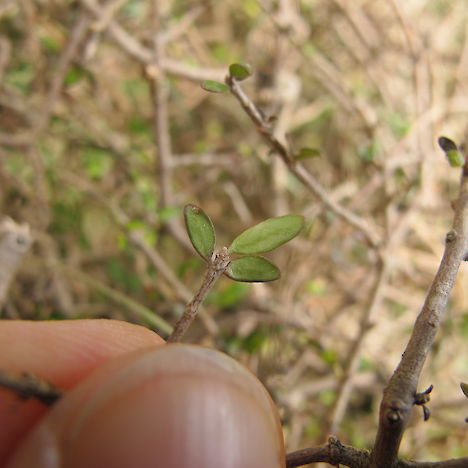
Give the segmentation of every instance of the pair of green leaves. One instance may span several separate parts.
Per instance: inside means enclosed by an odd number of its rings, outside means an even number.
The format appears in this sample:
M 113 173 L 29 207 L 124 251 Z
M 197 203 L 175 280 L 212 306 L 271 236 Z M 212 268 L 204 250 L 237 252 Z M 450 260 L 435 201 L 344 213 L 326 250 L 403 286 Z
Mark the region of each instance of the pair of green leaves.
M 280 276 L 280 271 L 276 266 L 264 257 L 253 255 L 270 251 L 289 241 L 299 233 L 304 224 L 304 218 L 299 215 L 287 215 L 268 219 L 248 229 L 235 238 L 228 249 L 229 254 L 239 254 L 244 256 L 231 260 L 225 273 L 230 278 L 237 281 L 252 282 L 263 282 L 277 280 Z M 185 223 L 192 244 L 199 255 L 209 262 L 215 248 L 215 232 L 211 219 L 204 213 L 202 209 L 192 204 L 185 205 L 184 212 Z
M 248 78 L 252 75 L 252 70 L 250 65 L 241 63 L 234 63 L 229 66 L 229 76 L 237 80 L 238 81 L 242 81 Z M 201 83 L 201 87 L 205 90 L 209 92 L 216 93 L 224 93 L 229 91 L 229 87 L 225 84 L 217 81 L 211 80 L 205 80 Z

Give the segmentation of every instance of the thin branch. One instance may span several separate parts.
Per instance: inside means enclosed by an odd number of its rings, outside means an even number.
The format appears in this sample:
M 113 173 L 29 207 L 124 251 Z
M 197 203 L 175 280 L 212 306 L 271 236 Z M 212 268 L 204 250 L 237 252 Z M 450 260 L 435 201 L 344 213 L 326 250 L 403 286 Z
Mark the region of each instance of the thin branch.
M 12 391 L 19 397 L 23 399 L 35 398 L 47 405 L 51 405 L 57 401 L 62 396 L 63 392 L 52 384 L 46 381 L 39 379 L 31 374 L 24 374 L 20 376 L 13 375 L 0 370 L 0 388 L 4 388 Z
M 326 433 L 336 433 L 344 415 L 354 386 L 352 378 L 358 367 L 364 340 L 368 333 L 372 328 L 372 317 L 380 308 L 382 301 L 382 292 L 387 281 L 389 270 L 389 265 L 387 259 L 380 259 L 378 265 L 375 280 L 368 304 L 360 320 L 359 326 L 359 330 L 346 355 L 346 359 L 343 365 L 343 373 L 337 383 L 336 388 L 337 393 L 330 414 L 329 424 Z
M 261 112 L 245 93 L 233 77 L 227 76 L 225 81 L 228 86 L 247 114 L 257 127 L 257 131 L 261 134 L 274 151 L 279 155 L 288 168 L 312 193 L 323 205 L 363 234 L 369 244 L 373 247 L 377 247 L 380 242 L 380 238 L 364 219 L 337 203 L 330 197 L 325 189 L 311 173 L 301 164 L 294 160 L 293 156 L 288 148 L 284 145 L 274 136 L 268 123 L 264 118 Z
M 161 65 L 167 73 L 178 77 L 187 79 L 198 83 L 203 80 L 208 79 L 220 81 L 222 80 L 225 72 L 224 69 L 213 68 L 189 65 L 175 59 L 165 58 Z
M 81 14 L 73 27 L 67 44 L 63 52 L 60 57 L 44 103 L 40 117 L 36 124 L 35 135 L 44 131 L 48 124 L 54 107 L 57 100 L 60 96 L 63 86 L 66 74 L 71 63 L 77 54 L 80 46 L 88 30 L 88 25 L 90 21 L 86 14 Z
M 230 260 L 229 254 L 226 248 L 224 248 L 217 252 L 214 252 L 212 257 L 209 262 L 207 270 L 201 286 L 199 290 L 192 300 L 188 303 L 182 316 L 176 324 L 173 332 L 166 342 L 170 343 L 180 341 L 180 340 L 188 329 L 195 318 L 201 304 L 215 283 L 224 272 L 229 264 Z
M 184 16 L 179 19 L 176 24 L 172 25 L 165 31 L 161 33 L 160 39 L 163 44 L 169 43 L 174 41 L 188 30 L 205 9 L 206 9 L 207 5 L 202 6 L 196 5 L 185 13 Z
M 193 154 L 189 153 L 179 154 L 175 155 L 172 161 L 173 168 L 184 167 L 193 165 L 206 166 L 233 166 L 232 161 L 228 153 L 214 153 L 206 152 L 208 153 Z
M 303 44 L 297 42 L 291 34 L 287 34 L 287 38 L 301 55 L 305 62 L 309 64 L 309 69 L 313 71 L 314 76 L 322 86 L 330 92 L 343 107 L 350 113 L 354 113 L 362 122 L 366 128 L 373 128 L 376 124 L 377 120 L 377 116 L 373 108 L 355 96 L 352 91 L 350 86 L 336 77 L 340 76 L 339 69 L 323 54 L 316 49 L 312 55 L 307 55 L 304 53 Z M 268 9 L 262 6 L 264 12 L 268 14 L 268 18 L 277 30 L 277 34 L 284 34 L 283 26 L 279 22 L 274 15 L 269 14 Z
M 343 365 L 343 373 L 336 386 L 337 390 L 336 397 L 330 412 L 329 425 L 326 432 L 331 434 L 336 433 L 343 418 L 353 390 L 353 384 L 352 377 L 358 366 L 362 348 L 366 337 L 372 328 L 373 317 L 380 310 L 383 298 L 383 294 L 391 269 L 391 260 L 393 249 L 397 246 L 399 246 L 402 239 L 409 229 L 409 221 L 417 207 L 417 203 L 413 203 L 411 207 L 390 227 L 385 230 L 390 231 L 389 237 L 384 240 L 384 244 L 378 252 L 380 256 L 378 260 L 377 270 L 369 301 L 360 319 L 358 332 L 346 354 L 347 356 Z
M 133 230 L 128 232 L 128 235 L 131 242 L 143 252 L 161 275 L 173 289 L 175 293 L 181 300 L 186 301 L 192 297 L 192 294 L 188 288 L 180 281 L 158 251 L 146 241 L 143 231 Z
M 369 465 L 370 453 L 364 450 L 360 450 L 350 446 L 344 446 L 337 438 L 330 437 L 327 444 L 319 446 L 296 451 L 287 454 L 286 459 L 286 467 L 291 468 L 299 466 L 307 465 L 311 463 L 323 462 L 337 466 L 343 464 L 351 468 L 362 468 Z
M 165 56 L 165 47 L 161 40 L 162 22 L 159 0 L 156 0 L 152 2 L 153 8 L 153 62 L 147 69 L 153 103 L 153 122 L 155 145 L 157 149 L 157 160 L 158 160 L 156 177 L 159 183 L 159 208 L 162 209 L 174 204 L 174 195 L 172 189 L 172 175 L 173 159 L 169 126 L 168 100 L 169 96 L 169 86 L 163 69 L 161 64 Z M 191 246 L 178 219 L 170 219 L 165 224 L 174 238 L 182 245 L 191 252 Z
M 24 151 L 28 157 L 31 165 L 34 169 L 34 185 L 35 189 L 34 200 L 36 207 L 36 224 L 40 231 L 46 231 L 51 219 L 50 200 L 47 177 L 41 155 L 37 149 L 37 141 L 47 128 L 55 105 L 61 94 L 66 74 L 70 65 L 77 54 L 81 43 L 86 34 L 89 20 L 84 12 L 78 18 L 72 28 L 66 45 L 60 56 L 40 111 L 30 130 L 26 135 L 27 139 L 23 142 L 26 147 Z M 69 316 L 72 312 L 73 300 L 63 279 L 52 270 L 52 281 L 60 308 Z M 57 257 L 55 245 L 52 241 L 41 244 L 46 262 L 55 262 Z M 23 135 L 12 135 L 21 137 Z
M 46 266 L 49 270 L 51 277 L 54 294 L 61 311 L 68 317 L 74 317 L 74 303 L 72 294 L 69 287 L 68 283 L 62 274 L 54 267 L 60 260 L 59 250 L 56 241 L 48 234 L 43 231 L 38 233 L 38 242 L 41 252 L 41 258 L 43 258 Z
M 114 41 L 128 54 L 144 64 L 151 64 L 153 61 L 153 54 L 152 50 L 144 46 L 114 20 L 109 20 L 106 31 L 107 30 Z M 220 69 L 192 66 L 170 58 L 166 58 L 161 61 L 161 68 L 166 72 L 172 75 L 198 82 L 206 79 L 219 80 L 223 80 L 224 71 Z M 102 15 L 101 9 L 95 0 L 80 0 L 86 9 L 92 13 L 99 19 Z
M 300 450 L 286 454 L 286 467 L 290 468 L 307 465 L 314 463 L 323 462 L 335 466 L 344 465 L 351 468 L 365 468 L 370 466 L 371 461 L 369 452 L 365 450 L 360 450 L 350 446 L 345 446 L 336 438 L 330 437 L 328 443 L 323 445 Z M 393 464 L 393 468 L 466 468 L 468 461 L 468 457 L 453 459 L 436 462 L 418 462 L 398 460 Z
M 0 144 L 11 146 L 29 146 L 33 145 L 39 136 L 46 130 L 55 105 L 57 100 L 60 96 L 66 74 L 71 63 L 78 51 L 79 46 L 86 34 L 90 19 L 84 14 L 79 17 L 71 31 L 68 42 L 63 52 L 60 57 L 45 99 L 41 104 L 41 109 L 37 116 L 37 118 L 30 130 L 25 132 L 12 134 L 0 133 Z
M 410 418 L 419 379 L 424 363 L 432 345 L 444 311 L 461 262 L 467 257 L 468 251 L 468 165 L 464 166 L 462 173 L 459 196 L 455 206 L 453 229 L 447 234 L 444 254 L 438 271 L 434 279 L 422 309 L 416 320 L 413 331 L 399 365 L 390 380 L 385 390 L 380 409 L 379 427 L 372 456 L 372 466 L 382 468 L 391 467 L 396 459 L 402 436 Z
M 106 29 L 106 28 L 117 12 L 126 2 L 126 0 L 111 0 L 106 4 L 102 5 L 102 9 L 100 11 L 100 16 L 95 22 L 92 26 L 93 30 L 98 33 Z
M 167 81 L 164 73 L 161 69 L 161 62 L 165 55 L 165 48 L 160 39 L 162 21 L 159 0 L 152 1 L 153 9 L 153 66 L 149 75 L 153 102 L 153 118 L 155 143 L 157 148 L 158 166 L 158 177 L 160 188 L 160 203 L 161 207 L 165 207 L 173 203 L 173 195 L 171 186 L 172 180 L 171 162 L 172 158 L 172 151 L 169 131 L 168 98 L 169 91 Z

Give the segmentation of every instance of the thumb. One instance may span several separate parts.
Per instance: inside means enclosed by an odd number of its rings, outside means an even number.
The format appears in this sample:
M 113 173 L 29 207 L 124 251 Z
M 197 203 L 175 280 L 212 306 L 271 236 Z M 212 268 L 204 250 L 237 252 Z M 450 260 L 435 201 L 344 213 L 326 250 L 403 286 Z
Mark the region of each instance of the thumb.
M 196 346 L 175 344 L 149 350 L 141 350 L 114 360 L 93 373 L 58 403 L 25 440 L 8 464 L 7 468 L 24 468 L 34 466 L 38 468 L 132 468 L 156 468 L 282 468 L 285 462 L 283 440 L 278 414 L 266 390 L 254 375 L 228 356 L 216 351 Z

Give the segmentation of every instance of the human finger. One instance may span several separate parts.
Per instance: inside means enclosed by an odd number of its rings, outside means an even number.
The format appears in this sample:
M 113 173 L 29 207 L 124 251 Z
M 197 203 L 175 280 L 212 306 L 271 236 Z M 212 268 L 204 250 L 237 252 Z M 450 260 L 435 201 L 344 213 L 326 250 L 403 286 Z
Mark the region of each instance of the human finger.
M 110 359 L 133 350 L 163 344 L 164 340 L 151 331 L 143 327 L 119 321 L 118 320 L 89 320 L 41 321 L 14 321 L 6 320 L 0 321 L 0 369 L 13 374 L 31 373 L 64 389 L 70 389 L 97 367 Z M 35 400 L 23 401 L 10 391 L 0 388 L 0 463 L 2 467 L 9 454 L 29 429 L 49 408 Z
M 284 468 L 284 446 L 278 413 L 265 388 L 249 371 L 232 359 L 219 352 L 196 346 L 174 344 L 151 350 L 142 350 L 113 360 L 93 373 L 60 402 L 40 423 L 20 447 L 6 468 L 25 468 L 33 465 L 37 468 L 99 468 L 103 467 L 122 468 L 152 468 L 156 467 L 173 468 Z

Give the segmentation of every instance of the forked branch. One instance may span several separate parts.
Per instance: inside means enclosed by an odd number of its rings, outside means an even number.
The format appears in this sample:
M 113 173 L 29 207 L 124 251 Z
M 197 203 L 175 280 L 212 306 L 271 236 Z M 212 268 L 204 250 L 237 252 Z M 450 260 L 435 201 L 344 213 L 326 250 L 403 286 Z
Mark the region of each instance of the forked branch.
M 429 291 L 422 309 L 416 320 L 413 331 L 400 363 L 394 373 L 385 390 L 380 409 L 379 428 L 372 456 L 372 466 L 381 468 L 393 466 L 393 462 L 396 458 L 403 433 L 409 421 L 412 408 L 415 403 L 418 382 L 424 363 L 432 345 L 436 334 L 460 265 L 467 258 L 468 252 L 468 164 L 464 165 L 462 172 L 459 195 L 455 205 L 453 228 L 446 236 L 445 249 L 439 268 Z
M 290 170 L 312 193 L 323 205 L 363 234 L 370 246 L 377 247 L 380 243 L 380 238 L 376 233 L 369 225 L 367 221 L 338 203 L 331 198 L 324 187 L 318 181 L 313 174 L 294 158 L 289 149 L 274 136 L 272 129 L 268 121 L 264 117 L 261 112 L 251 100 L 244 92 L 235 78 L 228 75 L 225 81 L 230 90 L 233 95 L 239 102 L 247 114 L 254 123 L 258 132 L 262 135 L 269 145 L 280 157 Z
M 319 461 L 331 463 L 341 463 L 350 467 L 391 468 L 404 467 L 433 468 L 438 467 L 462 468 L 468 466 L 468 457 L 429 463 L 425 462 L 409 462 L 398 460 L 398 451 L 403 434 L 409 422 L 413 406 L 421 403 L 417 389 L 419 378 L 425 361 L 433 343 L 461 262 L 468 260 L 468 163 L 465 164 L 462 170 L 459 195 L 454 207 L 453 228 L 446 234 L 445 250 L 438 270 L 429 291 L 422 309 L 416 320 L 409 342 L 398 366 L 385 389 L 380 408 L 379 426 L 374 447 L 368 459 L 359 451 L 355 452 L 335 441 L 333 444 L 341 458 L 338 462 L 326 450 L 330 445 L 307 449 L 287 455 L 287 467 L 293 467 Z M 425 392 L 425 402 L 429 400 L 429 392 Z

